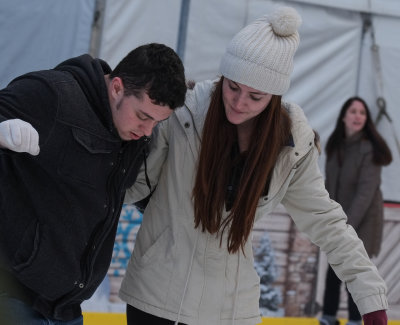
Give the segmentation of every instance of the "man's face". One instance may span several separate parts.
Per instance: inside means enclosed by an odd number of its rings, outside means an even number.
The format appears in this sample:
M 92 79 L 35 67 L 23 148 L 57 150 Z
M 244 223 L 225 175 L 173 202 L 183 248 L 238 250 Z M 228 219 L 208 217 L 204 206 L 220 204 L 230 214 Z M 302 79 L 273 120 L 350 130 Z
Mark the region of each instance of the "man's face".
M 132 140 L 137 140 L 143 136 L 150 136 L 154 127 L 161 121 L 166 119 L 174 112 L 167 106 L 162 106 L 153 103 L 147 94 L 143 91 L 140 98 L 133 95 L 125 96 L 123 86 L 119 78 L 114 78 L 110 83 L 110 103 L 114 125 L 119 133 L 120 138 L 127 141 Z

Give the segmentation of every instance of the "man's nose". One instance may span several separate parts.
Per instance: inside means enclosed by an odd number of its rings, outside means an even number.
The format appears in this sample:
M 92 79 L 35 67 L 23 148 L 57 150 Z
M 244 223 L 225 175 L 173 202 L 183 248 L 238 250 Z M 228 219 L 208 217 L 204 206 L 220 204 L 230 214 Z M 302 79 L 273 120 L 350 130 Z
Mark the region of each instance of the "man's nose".
M 145 136 L 151 136 L 153 128 L 157 125 L 157 122 L 155 121 L 149 120 L 149 121 L 143 124 L 142 127 L 143 132 Z

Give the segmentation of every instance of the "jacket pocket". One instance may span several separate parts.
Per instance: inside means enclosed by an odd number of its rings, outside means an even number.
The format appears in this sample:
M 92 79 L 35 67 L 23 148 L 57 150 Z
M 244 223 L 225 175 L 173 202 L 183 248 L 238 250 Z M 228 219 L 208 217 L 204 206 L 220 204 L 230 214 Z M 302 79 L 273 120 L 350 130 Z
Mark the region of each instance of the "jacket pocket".
M 13 267 L 15 271 L 19 272 L 31 265 L 36 256 L 39 249 L 39 243 L 40 239 L 39 232 L 40 234 L 39 224 L 37 220 L 32 220 L 28 226 L 25 231 L 19 246 L 14 256 L 13 263 Z
M 52 230 L 36 221 L 29 225 L 25 234 L 14 257 L 12 268 L 16 277 L 21 283 L 46 299 L 54 301 L 72 290 L 75 285 L 74 281 L 80 275 L 79 262 L 73 263 L 68 263 L 66 256 L 54 247 L 56 238 L 52 237 Z
M 157 257 L 161 257 L 167 259 L 170 254 L 171 250 L 171 228 L 167 226 L 158 237 L 144 252 L 139 250 L 134 250 L 134 258 L 136 261 L 138 266 L 145 266 L 149 264 L 154 260 L 160 263 L 160 259 Z
M 59 175 L 66 177 L 66 181 L 74 181 L 94 188 L 99 181 L 99 173 L 105 174 L 107 170 L 104 164 L 108 162 L 105 158 L 106 156 L 111 154 L 116 147 L 116 143 L 99 138 L 80 129 L 72 129 L 72 136 L 69 140 L 60 159 L 58 169 Z M 111 158 L 110 156 L 109 163 L 111 163 Z

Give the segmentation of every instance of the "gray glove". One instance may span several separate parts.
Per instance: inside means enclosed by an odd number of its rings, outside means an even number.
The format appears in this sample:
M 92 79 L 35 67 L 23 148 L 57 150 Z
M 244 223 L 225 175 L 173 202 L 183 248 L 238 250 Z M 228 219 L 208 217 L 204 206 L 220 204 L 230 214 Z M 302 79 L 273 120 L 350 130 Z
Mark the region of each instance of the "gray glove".
M 32 155 L 38 155 L 40 150 L 39 145 L 39 136 L 37 131 L 33 127 L 30 123 L 24 121 L 19 119 L 10 119 L 12 120 L 7 120 L 0 123 L 0 147 L 6 148 L 16 152 L 26 152 Z

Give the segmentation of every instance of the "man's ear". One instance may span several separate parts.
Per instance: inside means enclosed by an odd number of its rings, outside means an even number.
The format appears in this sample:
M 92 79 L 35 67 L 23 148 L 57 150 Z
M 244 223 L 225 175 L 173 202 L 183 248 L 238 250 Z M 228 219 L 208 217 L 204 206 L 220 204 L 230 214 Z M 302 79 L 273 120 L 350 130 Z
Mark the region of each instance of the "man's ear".
M 111 93 L 114 98 L 117 99 L 124 96 L 124 88 L 122 80 L 120 77 L 114 77 L 111 81 Z

